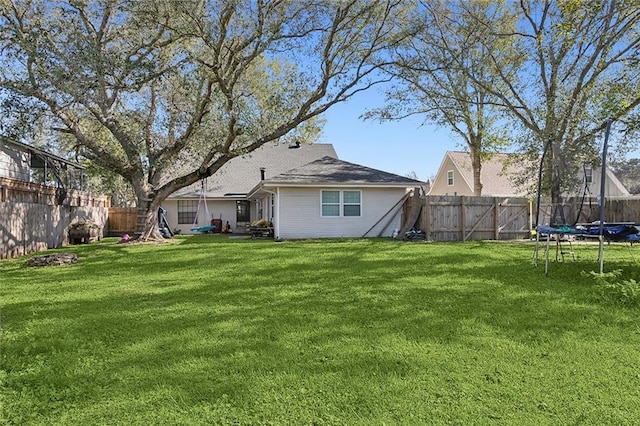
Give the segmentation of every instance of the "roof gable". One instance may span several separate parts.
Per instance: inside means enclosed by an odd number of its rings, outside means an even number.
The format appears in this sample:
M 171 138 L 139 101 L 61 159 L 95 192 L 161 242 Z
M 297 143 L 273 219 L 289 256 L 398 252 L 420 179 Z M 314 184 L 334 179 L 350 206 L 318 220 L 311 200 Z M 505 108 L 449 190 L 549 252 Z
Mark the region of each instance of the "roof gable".
M 483 159 L 481 172 L 482 192 L 483 195 L 493 196 L 524 195 L 524 191 L 516 186 L 513 180 L 513 176 L 517 175 L 520 166 L 512 162 L 512 155 L 503 153 L 496 153 L 487 158 Z M 468 152 L 450 151 L 447 154 L 462 176 L 473 193 L 473 171 L 470 154 Z

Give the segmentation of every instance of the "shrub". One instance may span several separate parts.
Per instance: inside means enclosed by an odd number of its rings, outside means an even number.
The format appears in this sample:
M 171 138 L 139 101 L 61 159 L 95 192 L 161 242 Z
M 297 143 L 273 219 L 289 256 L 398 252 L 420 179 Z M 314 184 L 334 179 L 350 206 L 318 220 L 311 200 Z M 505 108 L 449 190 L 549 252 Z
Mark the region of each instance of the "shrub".
M 640 283 L 632 278 L 624 278 L 622 271 L 618 269 L 607 273 L 602 274 L 592 271 L 588 273 L 594 280 L 597 286 L 597 294 L 602 301 L 616 305 L 634 307 L 640 306 Z

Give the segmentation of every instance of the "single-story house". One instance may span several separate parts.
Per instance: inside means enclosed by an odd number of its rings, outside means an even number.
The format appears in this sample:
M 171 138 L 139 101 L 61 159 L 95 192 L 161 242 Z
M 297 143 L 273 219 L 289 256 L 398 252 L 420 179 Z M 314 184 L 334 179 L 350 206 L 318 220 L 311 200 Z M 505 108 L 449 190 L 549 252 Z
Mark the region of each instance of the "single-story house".
M 272 224 L 275 238 L 299 238 L 389 236 L 399 227 L 404 196 L 414 187 L 423 186 L 423 182 L 339 160 L 331 144 L 298 144 L 291 146 L 280 144 L 268 144 L 251 153 L 232 159 L 215 174 L 203 182 L 177 191 L 163 203 L 170 226 L 184 233 L 194 233 L 191 228 L 210 224 L 213 219 L 217 224 L 229 222 L 232 232 L 244 232 L 251 222 L 262 219 Z
M 482 196 L 507 197 L 511 196 L 524 197 L 528 195 L 526 189 L 517 186 L 514 182 L 514 176 L 522 173 L 522 167 L 529 167 L 537 180 L 538 165 L 525 165 L 512 161 L 511 154 L 497 153 L 483 161 L 481 172 Z M 474 196 L 473 173 L 470 154 L 466 152 L 448 151 L 445 156 L 431 184 L 429 195 L 445 195 Z M 601 167 L 593 167 L 580 171 L 577 177 L 578 181 L 585 181 L 585 170 L 587 175 L 586 182 L 587 195 L 595 196 L 600 193 Z M 609 197 L 630 196 L 629 192 L 610 169 L 606 169 L 605 195 Z M 578 195 L 582 194 L 583 187 Z

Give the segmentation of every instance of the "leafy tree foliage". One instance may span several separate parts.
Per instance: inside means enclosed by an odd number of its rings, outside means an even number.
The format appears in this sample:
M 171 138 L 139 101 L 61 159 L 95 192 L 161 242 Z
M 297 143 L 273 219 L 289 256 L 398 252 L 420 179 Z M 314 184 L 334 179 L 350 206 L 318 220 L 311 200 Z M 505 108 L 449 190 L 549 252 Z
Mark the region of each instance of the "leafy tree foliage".
M 611 163 L 611 167 L 620 181 L 624 184 L 628 191 L 632 194 L 640 194 L 640 159 L 636 158 L 623 160 Z
M 523 1 L 506 3 L 511 7 L 504 12 L 517 19 L 515 31 L 497 34 L 505 38 L 513 49 L 518 60 L 505 64 L 502 50 L 489 50 L 489 62 L 493 69 L 485 77 L 469 72 L 469 78 L 499 102 L 522 131 L 520 140 L 525 150 L 538 153 L 548 141 L 552 141 L 547 176 L 554 177 L 547 182 L 547 188 L 556 202 L 571 183 L 571 177 L 582 163 L 598 156 L 598 144 L 609 119 L 618 120 L 635 113 L 640 102 L 638 55 L 640 51 L 640 10 L 634 0 L 605 1 L 567 0 Z M 475 17 L 488 28 L 494 27 L 489 8 Z
M 517 62 L 518 58 L 509 55 L 508 41 L 496 34 L 496 30 L 501 29 L 501 33 L 513 31 L 515 19 L 504 12 L 504 2 L 425 0 L 419 2 L 398 25 L 405 29 L 397 43 L 390 52 L 392 62 L 383 69 L 394 78 L 394 82 L 386 92 L 386 106 L 365 113 L 365 119 L 397 120 L 416 115 L 423 117 L 425 121 L 450 129 L 463 140 L 470 153 L 473 170 L 475 195 L 482 195 L 481 169 L 483 157 L 509 144 L 500 122 L 503 118 L 494 96 L 475 81 L 493 80 L 491 73 L 495 72 L 489 61 L 494 59 L 490 52 L 500 51 L 500 62 Z M 492 27 L 485 26 L 486 21 L 477 19 L 478 14 L 492 21 Z
M 0 3 L 0 48 L 5 66 L 0 71 L 0 87 L 24 103 L 33 103 L 49 115 L 51 128 L 66 137 L 67 144 L 98 167 L 119 175 L 132 186 L 139 206 L 148 209 L 144 238 L 159 237 L 154 214 L 161 202 L 171 193 L 215 173 L 227 161 L 266 144 L 289 139 L 313 139 L 319 130 L 319 116 L 333 105 L 380 82 L 375 72 L 381 65 L 379 54 L 393 38 L 391 20 L 401 2 L 390 0 L 309 1 L 287 0 L 164 0 L 90 0 L 7 0 Z

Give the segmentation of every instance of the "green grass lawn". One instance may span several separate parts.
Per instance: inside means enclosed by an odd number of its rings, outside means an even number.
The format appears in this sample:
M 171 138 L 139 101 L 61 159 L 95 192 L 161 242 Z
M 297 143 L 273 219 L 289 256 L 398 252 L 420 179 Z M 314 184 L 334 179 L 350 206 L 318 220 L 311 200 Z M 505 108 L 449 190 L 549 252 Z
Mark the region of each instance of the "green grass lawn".
M 640 424 L 640 309 L 611 302 L 600 293 L 599 283 L 583 272 L 597 270 L 597 246 L 577 245 L 577 261 L 551 264 L 549 277 L 532 263 L 533 245 L 524 243 L 399 243 L 388 239 L 370 240 L 275 242 L 199 236 L 178 238 L 176 243 L 159 245 L 121 245 L 112 240 L 48 252 L 77 252 L 80 261 L 76 265 L 40 268 L 24 267 L 26 258 L 0 262 L 0 424 L 143 425 L 232 424 L 261 425 L 531 424 Z M 606 270 L 624 269 L 626 275 L 640 277 L 640 247 L 613 245 L 606 248 Z

